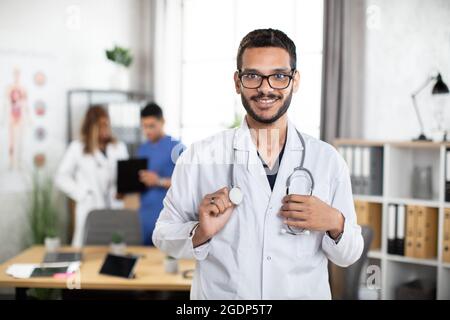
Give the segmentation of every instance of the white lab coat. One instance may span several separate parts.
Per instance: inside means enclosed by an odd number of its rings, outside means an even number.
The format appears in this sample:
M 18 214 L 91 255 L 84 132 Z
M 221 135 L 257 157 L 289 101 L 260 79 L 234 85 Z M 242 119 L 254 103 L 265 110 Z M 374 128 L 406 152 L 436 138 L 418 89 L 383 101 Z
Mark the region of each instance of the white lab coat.
M 164 207 L 157 222 L 153 235 L 153 241 L 158 248 L 170 255 L 179 258 L 196 258 L 196 267 L 191 292 L 191 299 L 331 299 L 327 265 L 329 260 L 340 266 L 347 266 L 358 260 L 363 250 L 363 241 L 360 228 L 357 224 L 352 195 L 349 173 L 346 164 L 335 148 L 324 142 L 303 133 L 306 149 L 304 167 L 311 171 L 316 183 L 313 194 L 342 212 L 345 217 L 344 234 L 337 244 L 324 232 L 313 231 L 310 235 L 292 235 L 279 232 L 283 227 L 282 218 L 277 215 L 282 204 L 282 198 L 286 193 L 286 179 L 299 164 L 303 149 L 293 124 L 289 121 L 285 151 L 281 162 L 273 192 L 272 193 L 263 167 L 252 139 L 245 119 L 240 128 L 227 130 L 191 146 L 179 158 L 172 177 L 172 185 L 164 200 Z M 231 165 L 222 163 L 225 158 L 230 164 L 233 147 L 236 151 L 237 164 L 235 171 L 237 185 L 241 188 L 244 198 L 241 204 L 235 208 L 225 227 L 208 242 L 194 249 L 192 242 L 192 231 L 198 220 L 197 210 L 203 197 L 225 186 L 231 186 L 230 175 Z M 236 130 L 236 138 L 233 145 L 233 137 Z
M 92 154 L 86 154 L 84 151 L 84 144 L 80 141 L 76 140 L 70 144 L 61 162 L 55 178 L 56 186 L 68 196 L 76 202 L 74 235 L 72 241 L 73 246 L 80 247 L 83 245 L 84 237 L 84 227 L 87 215 L 91 211 L 95 209 L 116 208 L 122 208 L 124 203 L 115 199 L 116 193 L 117 160 L 128 159 L 128 152 L 124 143 L 120 142 L 112 143 L 108 144 L 106 150 L 106 157 L 99 149 Z

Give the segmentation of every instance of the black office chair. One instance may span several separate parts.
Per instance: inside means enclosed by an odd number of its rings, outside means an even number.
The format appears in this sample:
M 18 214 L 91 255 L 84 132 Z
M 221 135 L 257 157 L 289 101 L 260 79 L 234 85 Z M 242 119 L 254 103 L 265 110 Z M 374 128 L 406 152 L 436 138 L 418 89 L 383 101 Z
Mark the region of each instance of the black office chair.
M 370 248 L 373 238 L 373 231 L 371 227 L 367 226 L 361 226 L 361 231 L 364 242 L 364 248 L 362 253 L 360 259 L 350 266 L 346 268 L 342 268 L 332 264 L 330 267 L 330 279 L 333 295 L 333 299 L 344 300 L 355 300 L 359 299 L 359 293 L 361 273 L 364 266 L 367 260 L 367 254 Z
M 127 245 L 142 245 L 141 231 L 141 227 L 139 213 L 133 210 L 121 210 L 106 209 L 102 210 L 93 210 L 88 214 L 85 225 L 84 240 L 83 245 L 110 245 L 114 233 L 119 233 Z

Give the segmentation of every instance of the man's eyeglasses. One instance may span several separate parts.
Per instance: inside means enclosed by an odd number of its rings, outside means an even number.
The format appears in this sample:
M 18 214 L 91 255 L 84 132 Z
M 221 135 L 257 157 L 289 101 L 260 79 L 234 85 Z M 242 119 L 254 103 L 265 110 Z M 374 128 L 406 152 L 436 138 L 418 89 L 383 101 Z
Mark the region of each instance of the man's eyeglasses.
M 296 70 L 295 69 L 291 71 L 291 74 L 281 73 L 282 72 L 269 75 L 263 75 L 251 72 L 242 72 L 239 70 L 238 76 L 244 88 L 251 89 L 256 89 L 261 86 L 264 79 L 267 79 L 269 86 L 274 89 L 285 89 L 289 86 L 292 79 Z

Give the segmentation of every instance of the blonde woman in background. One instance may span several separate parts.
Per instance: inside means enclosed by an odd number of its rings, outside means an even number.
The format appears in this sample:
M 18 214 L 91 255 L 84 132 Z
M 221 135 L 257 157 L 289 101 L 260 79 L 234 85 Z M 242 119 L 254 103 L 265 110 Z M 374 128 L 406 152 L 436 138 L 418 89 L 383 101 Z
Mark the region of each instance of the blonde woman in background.
M 117 161 L 129 158 L 125 144 L 115 139 L 112 134 L 108 114 L 102 106 L 93 106 L 87 112 L 81 128 L 81 140 L 72 141 L 62 160 L 57 173 L 55 183 L 59 189 L 76 202 L 74 234 L 72 240 L 72 245 L 78 247 L 83 246 L 84 234 L 84 226 L 88 213 L 94 209 L 117 208 L 123 207 L 122 201 L 117 200 L 116 191 L 116 175 Z

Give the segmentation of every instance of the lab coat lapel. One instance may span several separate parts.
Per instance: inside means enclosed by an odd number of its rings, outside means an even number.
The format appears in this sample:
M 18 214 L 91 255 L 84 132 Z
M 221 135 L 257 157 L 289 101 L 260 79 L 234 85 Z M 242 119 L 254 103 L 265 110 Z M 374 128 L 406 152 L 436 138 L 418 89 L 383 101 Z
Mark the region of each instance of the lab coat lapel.
M 244 161 L 246 161 L 246 169 L 250 176 L 251 181 L 250 182 L 251 185 L 257 185 L 264 193 L 269 198 L 271 194 L 271 191 L 264 168 L 257 154 L 256 147 L 251 139 L 250 132 L 249 128 L 244 117 L 240 127 L 237 130 L 234 142 L 233 148 L 235 149 L 238 163 L 244 164 Z M 245 159 L 241 159 L 244 157 Z
M 97 167 L 102 167 L 106 166 L 107 162 L 107 157 L 98 149 L 94 151 L 93 156 L 96 163 Z M 108 153 L 108 146 L 107 148 L 107 155 Z
M 287 135 L 286 144 L 282 160 L 281 161 L 273 192 L 274 194 L 284 196 L 286 193 L 286 181 L 289 176 L 300 163 L 301 157 L 303 151 L 303 147 L 299 138 L 294 124 L 290 121 L 288 121 L 288 128 Z

